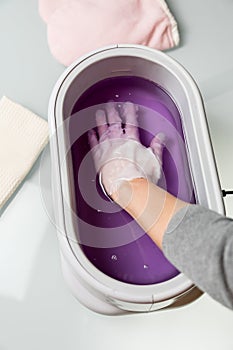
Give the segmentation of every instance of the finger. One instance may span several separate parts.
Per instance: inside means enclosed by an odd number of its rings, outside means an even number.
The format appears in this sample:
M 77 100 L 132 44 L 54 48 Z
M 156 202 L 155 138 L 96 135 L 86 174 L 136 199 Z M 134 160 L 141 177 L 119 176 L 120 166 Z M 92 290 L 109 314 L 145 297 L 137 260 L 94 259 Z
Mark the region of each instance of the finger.
M 130 102 L 127 102 L 123 104 L 122 110 L 123 116 L 125 120 L 125 132 L 127 136 L 136 140 L 139 140 L 138 124 L 137 117 L 138 106 Z
M 163 133 L 159 133 L 153 138 L 150 144 L 150 146 L 154 154 L 157 155 L 157 156 L 161 163 L 162 161 L 162 154 L 165 144 L 166 138 L 164 134 Z
M 108 128 L 105 112 L 104 110 L 97 110 L 96 113 L 96 123 L 98 131 L 99 137 L 100 137 L 106 132 Z
M 121 126 L 122 121 L 120 116 L 117 110 L 114 102 L 108 102 L 106 105 L 107 116 L 108 118 L 108 122 L 110 125 L 113 124 L 119 123 Z
M 98 141 L 96 133 L 93 129 L 89 131 L 88 134 L 88 138 L 90 146 L 91 149 L 97 145 L 98 145 Z

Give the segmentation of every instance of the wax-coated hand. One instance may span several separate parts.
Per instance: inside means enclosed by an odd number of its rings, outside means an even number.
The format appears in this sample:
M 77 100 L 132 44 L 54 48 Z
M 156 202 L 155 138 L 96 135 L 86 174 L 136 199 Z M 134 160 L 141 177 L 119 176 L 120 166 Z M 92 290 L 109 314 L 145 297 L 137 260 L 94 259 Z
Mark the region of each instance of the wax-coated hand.
M 142 145 L 139 138 L 138 126 L 137 121 L 138 107 L 131 102 L 127 102 L 122 105 L 121 112 L 121 117 L 114 102 L 110 102 L 106 104 L 106 110 L 97 110 L 96 115 L 97 133 L 92 129 L 89 133 L 89 141 L 93 157 L 96 170 L 99 174 L 101 183 L 108 195 L 117 191 L 122 181 L 126 181 L 138 178 L 145 178 L 156 184 L 161 176 L 162 158 L 164 135 L 160 134 L 156 135 L 152 140 L 148 148 Z

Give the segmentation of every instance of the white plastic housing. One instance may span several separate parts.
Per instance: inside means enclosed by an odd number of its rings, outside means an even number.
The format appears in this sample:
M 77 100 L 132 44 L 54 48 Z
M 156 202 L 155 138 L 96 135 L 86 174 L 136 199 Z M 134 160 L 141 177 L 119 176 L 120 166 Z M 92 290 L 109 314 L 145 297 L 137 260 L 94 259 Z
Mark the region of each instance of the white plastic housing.
M 85 90 L 97 82 L 106 78 L 117 76 L 136 76 L 151 80 L 166 90 L 175 102 L 180 112 L 190 170 L 192 176 L 196 200 L 201 204 L 222 214 L 224 213 L 224 208 L 220 186 L 203 105 L 199 90 L 191 77 L 181 65 L 167 55 L 158 51 L 141 46 L 131 45 L 116 45 L 118 46 L 107 47 L 91 53 L 74 62 L 62 75 L 55 86 L 49 103 L 49 119 L 51 142 L 52 176 L 54 205 L 64 276 L 73 293 L 79 301 L 94 311 L 105 314 L 120 314 L 130 311 L 141 312 L 157 310 L 171 305 L 194 291 L 195 287 L 190 280 L 181 274 L 165 282 L 152 285 L 134 285 L 121 282 L 113 279 L 104 274 L 92 265 L 76 242 L 71 212 L 65 204 L 66 200 L 72 204 L 72 198 L 70 187 L 70 169 L 69 158 L 65 157 L 66 151 L 66 132 L 63 121 L 69 116 L 75 103 Z M 65 166 L 61 165 L 65 160 Z

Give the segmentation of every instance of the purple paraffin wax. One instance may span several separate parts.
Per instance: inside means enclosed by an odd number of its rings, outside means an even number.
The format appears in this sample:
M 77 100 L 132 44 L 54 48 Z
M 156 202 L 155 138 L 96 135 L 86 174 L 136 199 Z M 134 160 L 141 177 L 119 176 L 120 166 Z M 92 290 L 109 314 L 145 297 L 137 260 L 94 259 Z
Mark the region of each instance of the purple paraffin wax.
M 168 262 L 161 251 L 129 215 L 106 197 L 102 191 L 95 170 L 88 142 L 87 131 L 80 134 L 79 129 L 84 121 L 82 111 L 91 111 L 85 114 L 85 118 L 90 118 L 90 122 L 95 126 L 95 115 L 94 111 L 101 107 L 110 100 L 116 102 L 120 113 L 122 102 L 131 101 L 139 106 L 138 120 L 140 137 L 142 144 L 148 147 L 153 136 L 159 132 L 163 132 L 167 138 L 166 145 L 163 155 L 163 175 L 160 181 L 159 185 L 180 198 L 189 202 L 195 202 L 182 129 L 181 120 L 178 108 L 170 96 L 160 87 L 153 82 L 142 78 L 125 76 L 106 79 L 97 83 L 87 90 L 77 101 L 71 113 L 68 130 L 70 138 L 76 140 L 71 147 L 71 153 L 74 181 L 74 196 L 77 218 L 77 239 L 85 255 L 94 266 L 105 274 L 120 281 L 131 284 L 144 285 L 159 283 L 171 279 L 180 273 L 176 268 Z

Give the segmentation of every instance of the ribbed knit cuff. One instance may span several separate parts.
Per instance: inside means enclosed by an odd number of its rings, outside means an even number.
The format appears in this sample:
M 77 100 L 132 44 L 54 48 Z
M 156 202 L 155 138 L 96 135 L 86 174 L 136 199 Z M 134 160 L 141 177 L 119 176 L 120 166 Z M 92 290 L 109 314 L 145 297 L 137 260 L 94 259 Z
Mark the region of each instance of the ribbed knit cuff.
M 167 15 L 170 22 L 170 27 L 171 31 L 170 35 L 171 35 L 170 39 L 171 43 L 171 46 L 178 46 L 180 39 L 177 23 L 174 17 L 170 11 L 165 0 L 158 0 L 158 3 L 159 1 L 161 7 L 164 11 L 166 15 Z

